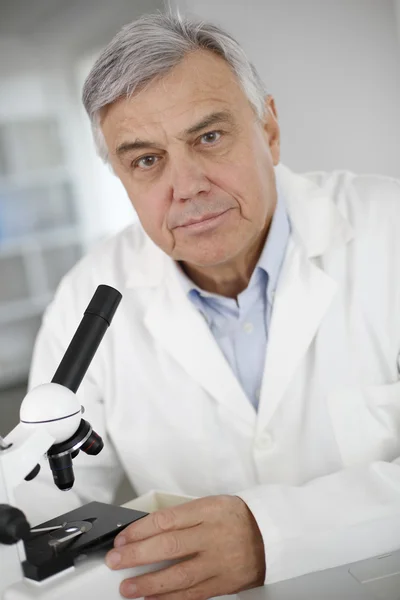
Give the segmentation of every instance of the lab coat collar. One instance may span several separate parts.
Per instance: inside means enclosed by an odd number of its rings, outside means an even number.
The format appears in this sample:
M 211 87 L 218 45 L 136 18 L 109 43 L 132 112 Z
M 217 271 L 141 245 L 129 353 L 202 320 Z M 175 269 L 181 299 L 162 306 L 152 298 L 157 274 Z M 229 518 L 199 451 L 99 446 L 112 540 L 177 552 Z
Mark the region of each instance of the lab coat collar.
M 147 288 L 154 288 L 159 286 L 164 280 L 172 259 L 161 250 L 149 237 L 145 232 L 139 222 L 132 225 L 127 245 L 127 251 L 122 255 L 125 258 L 123 266 L 125 283 L 125 287 L 129 289 L 146 287 Z
M 307 256 L 300 245 L 295 243 L 293 236 L 289 242 L 274 301 L 273 311 L 269 329 L 268 344 L 262 382 L 258 414 L 257 429 L 259 433 L 266 428 L 274 415 L 301 362 L 312 342 L 337 290 L 337 283 Z
M 330 195 L 310 179 L 294 175 L 286 167 L 280 166 L 276 168 L 276 177 L 286 199 L 292 230 L 274 301 L 274 307 L 269 332 L 269 337 L 260 398 L 257 425 L 258 434 L 267 428 L 288 388 L 300 363 L 312 342 L 337 290 L 337 283 L 319 267 L 314 258 L 323 254 L 335 246 L 347 243 L 353 238 L 353 229 L 341 214 Z
M 287 205 L 294 241 L 303 247 L 308 258 L 312 258 L 322 255 L 332 246 L 350 241 L 354 237 L 351 225 L 339 211 L 329 194 L 313 181 L 305 176 L 296 174 L 280 163 L 275 169 L 276 180 L 281 189 Z

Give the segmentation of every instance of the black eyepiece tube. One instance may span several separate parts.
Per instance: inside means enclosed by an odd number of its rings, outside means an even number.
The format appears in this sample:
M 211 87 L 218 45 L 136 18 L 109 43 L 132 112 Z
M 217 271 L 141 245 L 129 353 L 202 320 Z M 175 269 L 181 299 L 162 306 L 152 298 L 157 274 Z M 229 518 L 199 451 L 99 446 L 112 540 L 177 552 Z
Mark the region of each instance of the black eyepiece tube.
M 106 285 L 99 285 L 94 295 L 87 308 L 75 334 L 52 380 L 53 383 L 57 383 L 66 387 L 75 393 L 78 389 L 87 370 L 108 327 L 123 296 L 115 289 Z

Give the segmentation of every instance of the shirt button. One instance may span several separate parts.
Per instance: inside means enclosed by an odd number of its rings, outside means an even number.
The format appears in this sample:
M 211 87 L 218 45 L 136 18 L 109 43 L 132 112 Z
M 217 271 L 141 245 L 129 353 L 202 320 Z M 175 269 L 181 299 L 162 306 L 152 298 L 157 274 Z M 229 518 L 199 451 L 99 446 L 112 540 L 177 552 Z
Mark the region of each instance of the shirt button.
M 251 333 L 253 331 L 254 327 L 252 323 L 250 322 L 245 322 L 243 326 L 244 331 L 247 333 Z
M 261 450 L 263 451 L 272 449 L 274 445 L 274 441 L 272 435 L 268 433 L 264 432 L 263 434 L 258 437 L 255 441 L 255 445 L 257 450 Z

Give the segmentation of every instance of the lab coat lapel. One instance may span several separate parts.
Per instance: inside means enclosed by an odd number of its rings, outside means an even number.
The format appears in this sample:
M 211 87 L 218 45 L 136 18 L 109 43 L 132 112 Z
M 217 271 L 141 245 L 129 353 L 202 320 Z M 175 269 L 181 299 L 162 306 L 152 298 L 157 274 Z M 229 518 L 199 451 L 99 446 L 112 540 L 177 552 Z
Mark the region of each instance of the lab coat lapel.
M 324 316 L 328 309 L 334 296 L 338 284 L 316 264 L 317 258 L 333 248 L 349 242 L 353 237 L 352 227 L 339 211 L 332 196 L 326 192 L 316 183 L 304 177 L 294 174 L 280 164 L 276 169 L 277 182 L 283 193 L 287 206 L 292 231 L 274 300 L 273 310 L 270 325 L 257 424 L 259 430 L 267 426 L 283 397 L 300 363 L 312 341 Z
M 182 367 L 185 371 L 219 402 L 238 415 L 241 425 L 254 427 L 256 418 L 254 409 L 217 344 L 206 322 L 201 314 L 190 302 L 170 266 L 165 282 L 155 290 L 155 295 L 146 313 L 145 324 L 152 334 L 164 348 Z
M 336 283 L 304 255 L 301 249 L 290 239 L 278 289 L 275 296 L 272 318 L 270 325 L 265 366 L 259 408 L 258 425 L 260 429 L 266 427 L 282 398 L 293 376 L 300 361 L 306 352 L 330 304 L 336 289 Z

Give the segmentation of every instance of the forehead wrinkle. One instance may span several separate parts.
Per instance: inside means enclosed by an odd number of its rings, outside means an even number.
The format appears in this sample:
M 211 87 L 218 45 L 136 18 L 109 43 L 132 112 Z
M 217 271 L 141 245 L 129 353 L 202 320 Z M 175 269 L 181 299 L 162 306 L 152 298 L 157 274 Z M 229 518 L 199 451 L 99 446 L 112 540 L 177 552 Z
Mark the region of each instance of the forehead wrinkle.
M 189 129 L 203 120 L 212 113 L 223 112 L 231 113 L 234 121 L 234 113 L 224 100 L 213 98 L 208 98 L 201 102 L 211 102 L 215 105 L 207 111 L 201 110 L 201 114 L 196 118 L 191 119 L 189 123 L 179 133 L 168 133 L 165 127 L 165 123 L 158 118 L 163 112 L 157 110 L 152 113 L 153 118 L 152 122 L 147 120 L 132 127 L 129 125 L 130 119 L 127 115 L 121 123 L 121 137 L 118 136 L 116 142 L 116 148 L 125 143 L 130 143 L 125 139 L 126 133 L 131 140 L 130 131 L 137 129 L 134 134 L 136 141 L 147 141 L 149 146 L 159 146 L 163 143 L 166 145 L 169 137 L 179 141 L 184 141 L 187 137 Z M 184 116 L 187 112 L 192 110 L 192 105 L 181 109 L 183 110 L 173 117 L 179 119 Z M 153 126 L 160 130 L 155 134 L 148 130 Z M 199 101 L 193 100 L 190 104 L 195 104 L 195 108 L 199 107 Z M 224 107 L 216 107 L 215 104 L 222 104 Z M 164 142 L 159 141 L 160 136 Z

